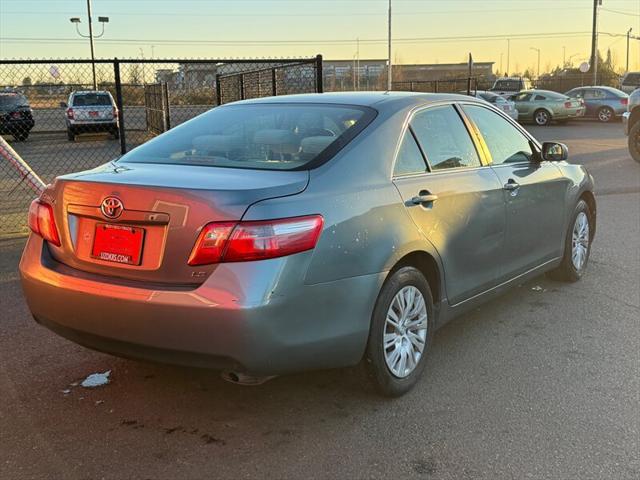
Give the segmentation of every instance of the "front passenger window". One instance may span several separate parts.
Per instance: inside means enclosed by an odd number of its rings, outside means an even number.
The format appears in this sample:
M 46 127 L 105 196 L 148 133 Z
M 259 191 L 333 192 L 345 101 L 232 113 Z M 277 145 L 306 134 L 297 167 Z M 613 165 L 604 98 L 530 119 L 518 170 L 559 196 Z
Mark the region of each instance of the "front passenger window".
M 463 109 L 465 112 L 477 126 L 488 148 L 491 155 L 493 164 L 528 162 L 532 160 L 532 151 L 529 139 L 507 120 L 489 109 L 484 107 L 473 105 L 464 105 Z

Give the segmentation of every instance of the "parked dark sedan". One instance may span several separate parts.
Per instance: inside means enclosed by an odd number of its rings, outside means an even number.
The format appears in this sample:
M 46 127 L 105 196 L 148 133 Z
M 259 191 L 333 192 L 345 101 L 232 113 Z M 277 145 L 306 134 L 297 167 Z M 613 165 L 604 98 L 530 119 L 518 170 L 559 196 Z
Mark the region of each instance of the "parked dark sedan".
M 621 118 L 623 113 L 627 111 L 627 107 L 629 95 L 613 87 L 599 86 L 595 87 L 580 87 L 570 90 L 565 94 L 569 97 L 577 99 L 583 99 L 586 107 L 585 117 L 597 118 L 600 121 L 606 123 L 611 121 L 616 118 Z
M 220 106 L 161 135 L 100 168 L 59 177 L 29 209 L 30 236 L 19 266 L 27 303 L 36 320 L 61 335 L 92 348 L 121 355 L 229 370 L 227 378 L 237 381 L 304 370 L 343 367 L 364 361 L 380 391 L 391 396 L 407 392 L 421 377 L 436 328 L 512 286 L 545 272 L 568 281 L 578 281 L 586 270 L 596 224 L 596 207 L 592 177 L 583 166 L 567 163 L 567 147 L 557 143 L 540 143 L 500 110 L 482 100 L 460 95 L 373 92 L 295 95 L 251 100 Z
M 12 135 L 17 141 L 23 141 L 27 139 L 31 130 L 35 124 L 27 98 L 21 93 L 10 91 L 12 92 L 0 92 L 0 134 L 5 135 Z

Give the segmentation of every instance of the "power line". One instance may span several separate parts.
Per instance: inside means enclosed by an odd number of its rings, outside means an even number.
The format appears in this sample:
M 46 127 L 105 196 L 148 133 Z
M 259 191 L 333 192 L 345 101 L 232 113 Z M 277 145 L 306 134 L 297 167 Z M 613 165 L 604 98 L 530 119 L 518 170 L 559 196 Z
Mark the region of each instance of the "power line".
M 107 39 L 102 38 L 98 41 L 103 44 L 142 44 L 149 43 L 171 45 L 199 44 L 206 45 L 224 45 L 229 46 L 238 45 L 255 46 L 265 45 L 312 44 L 347 45 L 356 44 L 356 39 L 292 39 L 270 40 L 214 40 L 192 39 L 137 39 L 133 38 Z M 472 40 L 479 41 L 487 40 L 510 39 L 514 40 L 523 39 L 554 38 L 566 38 L 588 36 L 590 32 L 549 32 L 543 33 L 464 36 L 426 37 L 410 37 L 394 39 L 394 43 L 453 43 Z M 14 43 L 24 42 L 29 43 L 76 43 L 80 41 L 76 38 L 30 37 L 0 37 L 2 41 Z M 359 39 L 360 44 L 379 44 L 388 42 L 386 38 Z M 603 32 L 599 34 L 615 37 L 625 35 Z

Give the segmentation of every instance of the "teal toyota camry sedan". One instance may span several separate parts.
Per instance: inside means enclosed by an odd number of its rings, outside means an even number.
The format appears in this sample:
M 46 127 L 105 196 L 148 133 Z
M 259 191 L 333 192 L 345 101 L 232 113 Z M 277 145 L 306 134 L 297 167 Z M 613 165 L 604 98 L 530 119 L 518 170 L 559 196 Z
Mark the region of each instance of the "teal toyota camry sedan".
M 243 383 L 298 371 L 366 365 L 375 384 L 385 395 L 401 395 L 415 385 L 426 367 L 435 330 L 450 320 L 531 277 L 547 272 L 559 279 L 577 282 L 585 273 L 596 228 L 596 209 L 592 177 L 583 166 L 567 163 L 567 147 L 558 143 L 540 143 L 504 113 L 482 100 L 459 95 L 372 92 L 298 95 L 249 100 L 214 108 L 96 169 L 58 177 L 29 208 L 30 235 L 20 265 L 22 284 L 29 307 L 36 321 L 74 342 L 115 355 L 223 370 L 227 378 Z

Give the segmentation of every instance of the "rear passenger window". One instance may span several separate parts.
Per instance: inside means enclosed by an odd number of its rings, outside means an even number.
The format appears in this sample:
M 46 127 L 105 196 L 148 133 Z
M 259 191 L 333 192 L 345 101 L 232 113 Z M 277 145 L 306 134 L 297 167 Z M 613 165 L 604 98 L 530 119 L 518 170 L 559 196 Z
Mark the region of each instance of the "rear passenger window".
M 409 130 L 406 130 L 397 156 L 394 171 L 394 176 L 399 176 L 418 173 L 422 173 L 426 171 L 426 165 L 422 154 L 412 134 Z
M 536 95 L 534 99 L 534 101 L 545 101 L 546 99 L 546 97 L 542 95 Z
M 429 108 L 414 115 L 411 124 L 422 149 L 432 170 L 439 170 L 451 168 L 474 167 L 480 166 L 480 161 L 474 145 L 462 120 L 452 105 Z

